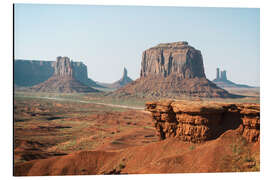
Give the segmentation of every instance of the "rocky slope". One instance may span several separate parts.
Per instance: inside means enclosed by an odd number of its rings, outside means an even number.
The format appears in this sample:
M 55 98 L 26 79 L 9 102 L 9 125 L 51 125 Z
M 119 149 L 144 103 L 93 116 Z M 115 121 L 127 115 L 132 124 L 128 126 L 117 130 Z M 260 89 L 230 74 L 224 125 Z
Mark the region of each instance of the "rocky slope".
M 104 87 L 114 89 L 118 89 L 128 84 L 133 81 L 128 75 L 128 72 L 126 68 L 124 68 L 123 74 L 120 80 L 119 80 L 115 82 L 110 84 L 108 83 L 100 83 L 98 82 L 96 83 Z
M 176 137 L 184 141 L 188 141 L 197 143 L 217 138 L 226 131 L 232 129 L 237 129 L 239 133 L 249 142 L 258 142 L 260 135 L 260 104 L 235 104 L 193 101 L 177 101 L 163 100 L 165 101 L 150 102 L 146 103 L 146 110 L 150 111 L 152 115 L 158 135 L 161 139 L 165 139 L 169 137 Z
M 14 83 L 16 86 L 27 87 L 39 84 L 49 79 L 54 73 L 54 67 L 55 61 L 51 61 L 29 60 L 25 60 L 17 59 L 15 60 L 14 61 Z M 71 61 L 72 66 L 73 68 L 74 78 L 84 84 L 93 87 L 103 87 L 99 85 L 96 82 L 89 78 L 88 79 L 87 67 L 84 63 L 80 62 L 75 62 Z
M 57 61 L 53 63 L 54 70 L 54 74 L 49 79 L 44 82 L 37 85 L 31 87 L 30 89 L 31 91 L 40 92 L 58 92 L 63 93 L 84 92 L 98 92 L 98 90 L 92 88 L 80 82 L 76 79 L 75 80 L 74 66 L 73 64 L 68 57 L 57 57 Z
M 120 96 L 128 96 L 155 97 L 166 97 L 175 98 L 183 96 L 208 97 L 233 97 L 227 91 L 218 87 L 206 78 L 204 70 L 203 59 L 200 51 L 191 46 L 186 42 L 176 42 L 174 43 L 163 43 L 144 51 L 142 57 L 140 78 L 115 92 L 113 95 Z

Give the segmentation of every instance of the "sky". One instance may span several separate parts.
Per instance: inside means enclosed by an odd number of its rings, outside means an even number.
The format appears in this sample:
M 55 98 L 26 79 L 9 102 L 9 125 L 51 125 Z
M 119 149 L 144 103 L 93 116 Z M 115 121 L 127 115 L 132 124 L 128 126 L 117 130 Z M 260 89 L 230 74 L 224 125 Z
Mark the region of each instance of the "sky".
M 132 79 L 136 79 L 140 77 L 141 60 L 143 51 L 160 43 L 166 43 L 180 41 L 186 41 L 192 46 L 201 51 L 203 58 L 205 72 L 208 79 L 213 80 L 216 75 L 216 67 L 227 71 L 227 78 L 233 82 L 255 86 L 260 86 L 260 9 L 256 8 L 222 8 L 192 7 L 167 7 L 133 6 L 104 6 L 82 5 L 54 5 L 32 4 L 15 4 L 14 19 L 14 35 L 15 41 L 14 45 L 15 59 L 40 60 L 55 60 L 57 56 L 67 56 L 76 61 L 81 61 L 88 66 L 88 77 L 96 81 L 110 83 L 119 80 L 123 72 L 124 67 L 128 69 L 128 74 Z

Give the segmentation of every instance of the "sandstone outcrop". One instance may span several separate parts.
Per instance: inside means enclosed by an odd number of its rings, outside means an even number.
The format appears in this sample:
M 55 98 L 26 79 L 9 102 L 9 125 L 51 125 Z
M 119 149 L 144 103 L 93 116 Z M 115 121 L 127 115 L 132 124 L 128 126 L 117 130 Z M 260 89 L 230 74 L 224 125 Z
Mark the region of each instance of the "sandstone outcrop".
M 78 93 L 85 92 L 98 92 L 98 90 L 92 88 L 86 85 L 75 79 L 75 76 L 73 64 L 68 57 L 57 57 L 57 61 L 53 63 L 54 70 L 54 74 L 46 81 L 40 84 L 31 87 L 30 89 L 31 91 L 40 92 L 52 92 L 69 93 L 80 92 Z
M 27 87 L 33 86 L 46 81 L 47 80 L 54 74 L 55 61 L 51 61 L 29 60 L 24 60 L 18 59 L 14 61 L 14 83 L 16 86 Z M 88 79 L 88 74 L 87 67 L 83 62 L 79 62 L 71 61 L 70 63 L 72 66 L 74 78 L 84 84 L 88 86 L 95 87 L 101 87 L 103 86 L 97 84 L 96 82 L 89 78 Z
M 120 80 L 115 83 L 121 85 L 118 87 L 121 87 L 133 81 L 128 75 L 128 72 L 126 68 L 124 67 L 123 75 L 122 76 Z
M 207 97 L 234 97 L 225 90 L 220 88 L 206 78 L 204 70 L 203 59 L 200 51 L 191 46 L 186 42 L 176 42 L 174 43 L 163 43 L 144 51 L 142 57 L 140 78 L 113 93 L 113 95 L 124 96 L 157 97 L 163 97 L 176 98 L 184 96 Z
M 53 65 L 54 69 L 54 76 L 57 76 L 62 77 L 60 76 L 67 77 L 74 77 L 73 68 L 72 63 L 68 57 L 64 57 L 58 56 L 56 61 Z
M 187 42 L 177 42 L 173 43 L 163 43 L 144 51 L 142 56 L 141 71 L 141 77 L 145 77 L 151 75 L 162 75 L 164 78 L 172 74 L 177 74 L 179 78 L 184 79 L 186 78 L 205 77 L 203 62 L 202 56 L 200 51 L 195 49 L 191 46 L 189 46 Z
M 197 143 L 217 138 L 226 131 L 232 129 L 236 129 L 246 138 L 248 142 L 258 142 L 260 135 L 260 105 L 256 104 L 236 104 L 208 102 L 194 101 L 180 101 L 162 100 L 164 101 L 148 102 L 146 104 L 146 110 L 151 112 L 157 133 L 161 140 L 171 137 L 175 137 L 181 140 Z

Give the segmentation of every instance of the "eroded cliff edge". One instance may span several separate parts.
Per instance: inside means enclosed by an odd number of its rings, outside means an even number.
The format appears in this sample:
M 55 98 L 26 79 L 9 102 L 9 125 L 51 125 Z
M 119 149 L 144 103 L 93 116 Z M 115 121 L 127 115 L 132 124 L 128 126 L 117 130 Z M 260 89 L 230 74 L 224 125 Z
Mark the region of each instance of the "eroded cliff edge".
M 252 104 L 244 103 L 240 104 L 224 103 L 193 101 L 180 101 L 162 100 L 164 101 L 146 102 L 146 110 L 151 112 L 157 133 L 161 140 L 171 137 L 176 137 L 183 141 L 189 141 L 194 143 L 198 143 L 217 138 L 227 130 L 234 129 L 238 131 L 238 133 L 245 137 L 248 142 L 257 142 L 260 138 L 260 104 Z

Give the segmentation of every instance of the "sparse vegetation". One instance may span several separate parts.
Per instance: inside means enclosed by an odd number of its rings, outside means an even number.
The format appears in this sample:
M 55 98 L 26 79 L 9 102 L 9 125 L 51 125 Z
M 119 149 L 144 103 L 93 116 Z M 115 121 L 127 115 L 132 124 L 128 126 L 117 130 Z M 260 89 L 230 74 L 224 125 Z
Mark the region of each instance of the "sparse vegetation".
M 193 145 L 192 144 L 189 148 L 191 151 L 195 149 L 195 146 Z
M 121 163 L 119 165 L 119 169 L 121 170 L 125 168 L 125 165 Z
M 151 115 L 139 111 L 131 110 L 124 108 L 107 106 L 99 104 L 91 104 L 91 98 L 98 103 L 101 98 L 107 99 L 102 102 L 109 102 L 110 99 L 100 95 L 86 94 L 75 94 L 59 95 L 63 99 L 43 99 L 35 96 L 42 94 L 32 94 L 33 97 L 29 97 L 30 94 L 16 94 L 14 104 L 14 117 L 15 121 L 14 125 L 15 137 L 15 163 L 28 161 L 32 158 L 47 158 L 53 155 L 58 154 L 62 155 L 67 154 L 71 154 L 77 151 L 96 151 L 116 150 L 120 152 L 135 146 L 146 147 L 151 147 L 152 143 L 158 141 L 158 137 L 154 135 L 156 130 L 151 124 L 153 123 Z M 229 150 L 230 153 L 224 154 L 224 157 L 217 161 L 217 166 L 223 172 L 252 171 L 260 171 L 259 152 L 254 153 L 250 151 L 249 143 L 243 139 L 232 139 L 232 143 L 224 148 Z M 163 158 L 172 156 L 177 158 L 170 161 L 172 165 L 184 163 L 181 156 L 190 153 L 199 153 L 193 149 L 201 148 L 201 144 L 182 143 L 183 148 L 178 148 L 181 146 L 172 146 L 170 141 L 159 142 L 155 146 L 155 153 L 160 153 L 158 161 L 162 166 Z M 122 168 L 126 170 L 128 161 L 125 161 L 117 159 L 113 167 L 114 170 L 108 173 L 114 174 L 121 173 Z M 32 147 L 28 149 L 23 149 L 24 147 L 19 143 L 24 141 L 35 142 L 42 144 L 38 147 Z M 197 172 L 196 159 L 192 159 L 189 171 Z M 79 172 L 88 173 L 88 169 L 81 166 Z M 126 103 L 132 105 L 138 103 L 127 100 Z M 24 156 L 29 158 L 27 153 L 31 154 L 30 159 L 23 159 Z M 54 97 L 58 95 L 45 94 L 49 97 Z M 131 158 L 135 152 L 125 157 Z M 98 164 L 106 164 L 105 160 Z M 154 157 L 148 156 L 147 161 Z M 119 103 L 116 101 L 111 101 L 111 103 Z M 31 152 L 31 148 L 36 150 Z M 139 162 L 138 167 L 142 165 Z
M 259 163 L 256 159 L 255 156 L 257 155 L 251 153 L 248 147 L 249 146 L 247 143 L 246 139 L 245 139 L 241 137 L 242 138 L 240 138 L 233 140 L 233 142 L 230 147 L 232 153 L 230 154 L 232 155 L 227 155 L 222 158 L 221 169 L 222 171 L 233 172 L 255 171 L 257 171 L 259 170 Z
M 62 94 L 40 93 L 24 93 L 20 92 L 15 94 L 14 101 L 14 120 L 15 140 L 19 142 L 23 141 L 38 142 L 45 145 L 42 147 L 42 151 L 49 152 L 69 153 L 81 150 L 92 150 L 104 144 L 127 144 L 127 141 L 120 141 L 116 140 L 119 135 L 126 132 L 147 126 L 147 124 L 151 122 L 151 116 L 146 116 L 150 118 L 145 120 L 145 114 L 141 113 L 139 115 L 125 108 L 107 106 L 99 104 L 84 103 L 79 101 L 87 96 L 84 94 Z M 56 97 L 60 97 L 64 99 L 47 99 L 39 98 L 39 96 Z M 157 141 L 156 137 L 147 138 L 150 142 Z M 24 161 L 16 158 L 14 163 Z M 148 132 L 155 129 L 148 128 L 144 130 Z M 136 145 L 136 143 L 130 143 L 129 146 Z M 137 124 L 133 122 L 144 122 L 141 124 Z M 143 141 L 139 141 L 138 143 L 143 143 Z

